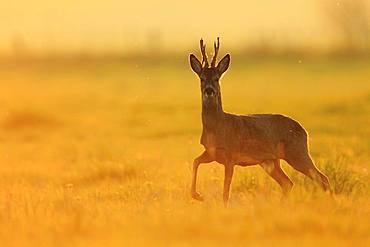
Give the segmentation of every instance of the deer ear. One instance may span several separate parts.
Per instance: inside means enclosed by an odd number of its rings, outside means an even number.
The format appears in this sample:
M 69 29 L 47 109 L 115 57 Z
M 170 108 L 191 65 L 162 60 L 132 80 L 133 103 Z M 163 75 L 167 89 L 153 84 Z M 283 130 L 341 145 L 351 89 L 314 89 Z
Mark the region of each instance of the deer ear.
M 202 68 L 202 66 L 200 62 L 195 56 L 196 55 L 190 54 L 190 64 L 192 69 L 196 74 L 200 75 Z
M 221 76 L 228 68 L 230 63 L 230 55 L 228 54 L 224 56 L 220 61 L 217 66 L 218 71 Z

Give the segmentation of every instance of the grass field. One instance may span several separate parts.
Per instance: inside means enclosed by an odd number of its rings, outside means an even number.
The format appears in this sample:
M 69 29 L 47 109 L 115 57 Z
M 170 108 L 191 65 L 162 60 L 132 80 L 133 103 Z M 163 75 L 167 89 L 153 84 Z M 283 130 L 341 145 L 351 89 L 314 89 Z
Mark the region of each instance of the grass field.
M 235 59 L 222 81 L 223 102 L 225 111 L 237 113 L 280 113 L 288 115 L 300 121 L 310 133 L 310 149 L 317 166 L 327 174 L 336 194 L 334 200 L 322 192 L 319 187 L 284 163 L 283 167 L 295 183 L 291 196 L 282 202 L 280 187 L 259 167 L 237 168 L 234 177 L 229 208 L 225 209 L 222 203 L 223 168 L 216 163 L 200 167 L 198 189 L 205 197 L 205 202 L 192 201 L 189 192 L 192 160 L 203 151 L 199 141 L 201 131 L 199 82 L 185 58 L 177 60 L 150 61 L 137 59 L 132 61 L 108 59 L 76 62 L 50 61 L 0 65 L 0 246 L 200 246 L 370 246 L 370 61 L 361 59 Z

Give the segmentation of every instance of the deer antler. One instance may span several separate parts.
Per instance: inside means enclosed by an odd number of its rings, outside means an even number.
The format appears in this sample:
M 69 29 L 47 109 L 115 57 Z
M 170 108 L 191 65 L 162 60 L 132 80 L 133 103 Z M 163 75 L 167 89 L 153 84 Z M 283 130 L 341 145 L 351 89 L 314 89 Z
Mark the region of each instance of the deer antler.
M 203 39 L 200 40 L 200 45 L 202 56 L 202 64 L 204 64 L 203 67 L 207 67 L 207 69 L 209 65 L 208 62 L 206 52 L 206 47 L 203 42 Z
M 214 48 L 215 52 L 211 63 L 211 67 L 215 67 L 216 63 L 216 61 L 220 45 L 219 41 L 219 37 L 217 37 L 217 45 L 215 41 L 214 43 Z

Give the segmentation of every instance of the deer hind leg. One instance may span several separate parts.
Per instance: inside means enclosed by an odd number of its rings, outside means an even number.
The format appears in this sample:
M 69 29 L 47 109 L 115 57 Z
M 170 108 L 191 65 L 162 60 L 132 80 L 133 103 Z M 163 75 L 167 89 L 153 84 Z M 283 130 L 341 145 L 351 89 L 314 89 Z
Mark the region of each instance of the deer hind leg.
M 290 158 L 287 154 L 286 160 L 293 168 L 312 179 L 312 180 L 318 182 L 316 183 L 320 184 L 324 191 L 327 191 L 331 193 L 331 190 L 329 181 L 326 175 L 323 174 L 315 165 L 307 151 L 303 153 L 305 154 L 300 155 L 296 154 L 290 155 L 291 156 Z
M 280 165 L 280 161 L 281 160 L 277 159 L 276 160 L 272 160 L 264 161 L 264 162 L 260 164 L 263 169 L 279 184 L 283 191 L 284 195 L 288 195 L 291 190 L 293 186 L 293 182 L 290 179 L 285 173 L 282 169 Z
M 208 163 L 213 161 L 209 155 L 205 150 L 201 155 L 194 159 L 193 164 L 192 179 L 191 190 L 191 194 L 192 198 L 197 200 L 202 201 L 203 199 L 203 198 L 196 190 L 197 176 L 198 168 L 201 163 Z

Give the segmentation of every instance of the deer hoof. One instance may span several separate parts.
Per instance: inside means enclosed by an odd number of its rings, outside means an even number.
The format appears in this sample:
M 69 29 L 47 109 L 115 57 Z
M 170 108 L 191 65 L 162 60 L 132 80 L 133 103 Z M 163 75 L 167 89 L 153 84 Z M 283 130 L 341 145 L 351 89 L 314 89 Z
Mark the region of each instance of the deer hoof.
M 202 195 L 197 192 L 192 192 L 191 197 L 192 195 L 192 198 L 199 201 L 203 201 L 204 200 L 202 196 Z

